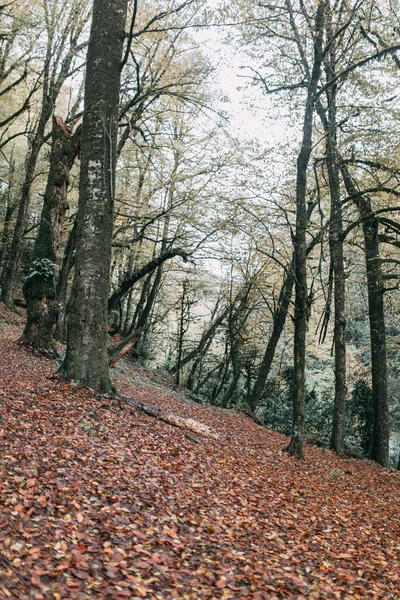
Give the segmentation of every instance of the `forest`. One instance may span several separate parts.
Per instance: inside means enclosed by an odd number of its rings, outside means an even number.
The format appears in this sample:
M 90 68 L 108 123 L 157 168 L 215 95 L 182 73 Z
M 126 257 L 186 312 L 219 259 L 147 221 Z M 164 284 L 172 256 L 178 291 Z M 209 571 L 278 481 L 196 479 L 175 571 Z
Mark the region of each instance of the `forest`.
M 14 0 L 0 5 L 0 343 L 2 360 L 0 390 L 1 502 L 0 521 L 8 532 L 0 537 L 0 597 L 23 598 L 345 598 L 398 598 L 400 443 L 400 11 L 397 0 L 274 0 L 270 3 L 227 0 Z M 321 498 L 326 508 L 311 519 Z M 207 493 L 215 493 L 216 504 L 207 505 Z M 190 505 L 190 495 L 200 498 L 195 509 Z

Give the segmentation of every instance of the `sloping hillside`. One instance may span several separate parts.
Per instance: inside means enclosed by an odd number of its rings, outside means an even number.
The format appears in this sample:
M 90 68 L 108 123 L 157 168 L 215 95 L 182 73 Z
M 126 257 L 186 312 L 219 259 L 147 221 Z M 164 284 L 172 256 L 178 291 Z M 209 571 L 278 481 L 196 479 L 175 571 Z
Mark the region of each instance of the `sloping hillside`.
M 153 380 L 150 373 L 123 365 L 115 370 L 115 382 L 121 394 L 211 426 L 219 439 L 202 436 L 155 419 L 118 400 L 101 397 L 54 378 L 55 364 L 14 343 L 21 331 L 22 319 L 1 308 L 0 321 L 0 598 L 26 599 L 144 598 L 148 599 L 247 598 L 256 599 L 335 599 L 400 598 L 400 472 L 385 470 L 368 461 L 340 459 L 329 451 L 307 446 L 305 463 L 292 458 L 283 450 L 288 440 L 282 435 L 260 427 L 242 413 L 200 406 L 185 400 L 180 391 L 167 390 L 159 376 Z

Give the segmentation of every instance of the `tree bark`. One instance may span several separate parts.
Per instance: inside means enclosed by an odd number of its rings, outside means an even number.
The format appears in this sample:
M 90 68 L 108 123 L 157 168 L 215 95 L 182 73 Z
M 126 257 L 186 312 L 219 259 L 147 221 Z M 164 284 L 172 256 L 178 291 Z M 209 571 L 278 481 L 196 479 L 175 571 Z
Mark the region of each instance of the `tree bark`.
M 371 344 L 372 382 L 373 412 L 374 416 L 372 442 L 370 458 L 387 468 L 389 460 L 389 418 L 387 384 L 387 362 L 386 339 L 384 309 L 384 288 L 379 253 L 379 242 L 378 238 L 379 226 L 378 220 L 372 216 L 363 221 L 363 229 L 365 249 L 365 257 L 367 274 L 368 298 Z M 372 212 L 369 200 L 363 197 L 360 203 L 361 217 Z
M 330 253 L 333 272 L 334 296 L 334 338 L 335 360 L 335 393 L 332 430 L 330 444 L 330 448 L 343 455 L 344 449 L 345 427 L 346 388 L 346 355 L 345 332 L 346 323 L 345 314 L 345 278 L 343 242 L 343 225 L 340 192 L 340 173 L 337 146 L 337 124 L 336 119 L 337 109 L 336 105 L 337 83 L 333 83 L 326 91 L 328 106 L 328 122 L 324 119 L 326 139 L 326 156 L 331 202 L 330 245 Z M 327 20 L 327 42 L 330 46 L 330 51 L 325 61 L 325 67 L 326 77 L 328 81 L 334 80 L 336 73 L 336 51 L 332 28 L 332 15 L 329 9 Z
M 328 143 L 327 148 L 327 160 L 331 199 L 330 251 L 333 269 L 334 287 L 334 338 L 335 360 L 335 393 L 332 430 L 330 444 L 331 448 L 342 455 L 344 451 L 345 423 L 345 412 L 347 388 L 346 383 L 346 355 L 345 332 L 346 323 L 345 312 L 345 275 L 342 230 L 342 211 L 340 201 L 340 193 L 339 170 L 335 146 Z
M 348 195 L 352 196 L 359 210 L 362 220 L 367 278 L 368 301 L 370 328 L 372 379 L 373 413 L 374 417 L 373 435 L 370 458 L 387 468 L 389 461 L 389 415 L 387 381 L 387 358 L 384 305 L 384 286 L 379 251 L 379 221 L 373 213 L 369 198 L 362 194 L 355 185 L 345 164 L 341 161 L 341 170 Z
M 102 393 L 110 392 L 112 386 L 109 376 L 107 344 L 107 305 L 109 290 L 114 199 L 116 154 L 120 82 L 120 66 L 123 46 L 128 0 L 94 0 L 92 24 L 88 50 L 85 89 L 85 102 L 82 128 L 79 203 L 77 219 L 77 245 L 74 278 L 71 295 L 71 305 L 69 314 L 66 355 L 60 371 L 66 378 L 75 380 Z
M 55 118 L 53 125 L 52 148 L 50 159 L 50 166 L 38 234 L 35 242 L 31 266 L 23 288 L 25 298 L 27 305 L 27 319 L 22 337 L 22 341 L 27 345 L 49 351 L 54 351 L 54 342 L 53 335 L 57 316 L 56 287 L 58 252 L 62 229 L 67 208 L 67 192 L 69 172 L 79 151 L 79 137 L 72 137 L 68 126 L 59 118 Z M 50 269 L 43 270 L 45 263 Z
M 308 87 L 303 129 L 302 145 L 297 161 L 296 196 L 296 227 L 294 247 L 294 261 L 296 297 L 295 302 L 294 362 L 293 420 L 291 441 L 287 449 L 289 453 L 303 460 L 304 430 L 305 369 L 306 338 L 307 320 L 307 268 L 306 259 L 307 255 L 306 234 L 308 220 L 306 200 L 307 182 L 307 170 L 312 148 L 312 134 L 314 109 L 318 84 L 320 79 L 323 57 L 322 53 L 325 11 L 325 2 L 321 0 L 318 5 L 315 21 L 314 59 L 311 77 Z

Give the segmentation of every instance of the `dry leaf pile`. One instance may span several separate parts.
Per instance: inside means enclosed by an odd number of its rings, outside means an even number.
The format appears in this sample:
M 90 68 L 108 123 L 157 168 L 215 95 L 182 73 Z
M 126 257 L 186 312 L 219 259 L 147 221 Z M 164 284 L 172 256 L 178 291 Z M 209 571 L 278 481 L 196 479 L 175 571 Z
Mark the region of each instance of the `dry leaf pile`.
M 282 451 L 288 440 L 280 434 L 260 427 L 242 413 L 209 408 L 186 402 L 175 392 L 133 381 L 126 366 L 114 376 L 120 393 L 208 426 L 218 433 L 218 440 L 196 433 L 197 445 L 184 430 L 148 416 L 117 399 L 97 398 L 92 392 L 52 378 L 55 364 L 14 343 L 21 331 L 22 320 L 0 309 L 0 598 L 29 599 L 195 599 L 335 599 L 400 598 L 400 472 L 384 470 L 369 461 L 342 460 L 329 451 L 307 446 L 305 463 L 297 461 Z

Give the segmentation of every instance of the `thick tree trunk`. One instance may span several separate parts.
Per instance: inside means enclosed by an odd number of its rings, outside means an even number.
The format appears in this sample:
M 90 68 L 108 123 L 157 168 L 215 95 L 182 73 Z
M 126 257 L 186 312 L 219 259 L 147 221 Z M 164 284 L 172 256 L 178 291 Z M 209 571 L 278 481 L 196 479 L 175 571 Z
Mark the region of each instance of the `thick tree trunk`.
M 71 305 L 69 314 L 66 355 L 60 371 L 66 378 L 75 380 L 100 392 L 108 392 L 112 389 L 109 374 L 107 344 L 107 306 L 109 287 L 113 217 L 120 78 L 120 68 L 128 0 L 94 0 L 92 24 L 88 50 L 85 89 L 85 103 L 82 129 L 79 204 L 77 220 L 77 243 L 74 280 L 71 295 Z
M 312 134 L 314 109 L 317 89 L 320 78 L 323 56 L 322 52 L 325 10 L 325 2 L 321 0 L 318 5 L 315 22 L 314 60 L 311 78 L 308 86 L 307 99 L 304 119 L 302 145 L 297 162 L 296 197 L 296 228 L 294 248 L 294 263 L 296 296 L 295 305 L 294 360 L 293 422 L 292 427 L 292 436 L 288 449 L 289 453 L 303 459 L 304 431 L 305 369 L 306 338 L 307 320 L 307 268 L 306 259 L 307 255 L 306 234 L 308 220 L 306 200 L 307 182 L 307 172 L 312 146 Z
M 48 351 L 54 350 L 54 342 L 53 335 L 57 316 L 56 287 L 58 252 L 62 229 L 67 208 L 67 192 L 69 172 L 79 151 L 79 137 L 72 138 L 70 130 L 61 119 L 56 118 L 53 124 L 52 150 L 50 160 L 50 166 L 38 234 L 35 243 L 32 260 L 29 272 L 24 284 L 24 294 L 27 305 L 27 319 L 22 338 L 23 342 L 30 346 Z

